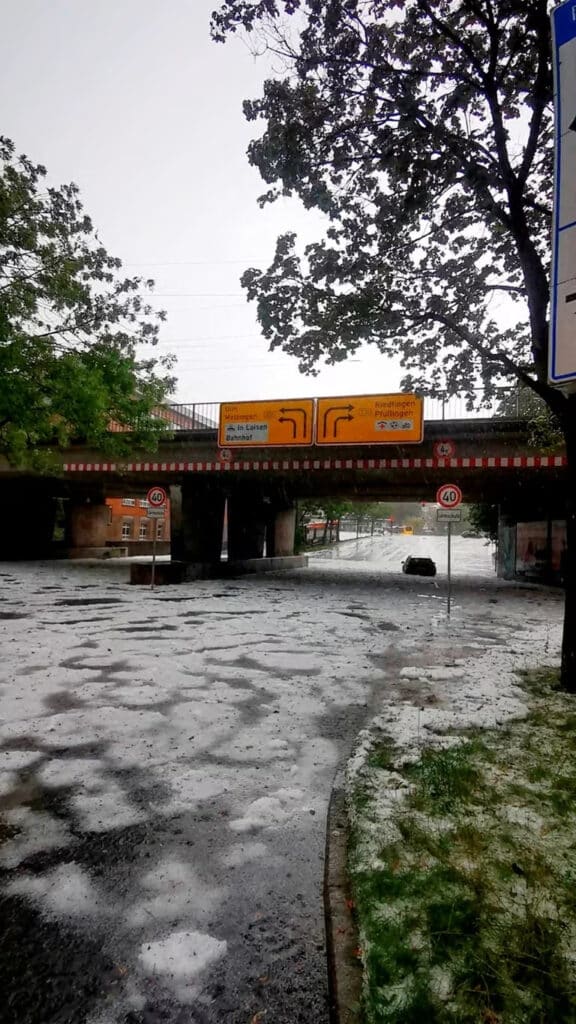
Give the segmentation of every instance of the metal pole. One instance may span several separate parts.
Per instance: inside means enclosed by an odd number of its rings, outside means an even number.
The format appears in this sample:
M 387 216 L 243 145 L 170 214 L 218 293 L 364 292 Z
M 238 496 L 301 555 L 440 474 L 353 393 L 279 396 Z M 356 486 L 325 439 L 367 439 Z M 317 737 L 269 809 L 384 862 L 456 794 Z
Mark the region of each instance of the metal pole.
M 155 574 L 156 552 L 157 528 L 157 519 L 152 520 L 154 530 L 153 541 L 152 563 L 151 576 L 151 589 L 154 590 L 155 580 Z
M 448 521 L 447 546 L 447 572 L 448 578 L 447 601 L 447 615 L 450 616 L 451 612 L 451 530 L 452 524 Z

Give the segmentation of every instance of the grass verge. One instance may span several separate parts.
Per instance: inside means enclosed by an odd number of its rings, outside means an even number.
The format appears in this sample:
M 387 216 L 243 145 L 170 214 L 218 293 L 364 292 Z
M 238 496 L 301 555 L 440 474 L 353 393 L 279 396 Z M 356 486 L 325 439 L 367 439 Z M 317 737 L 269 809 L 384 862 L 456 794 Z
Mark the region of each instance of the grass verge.
M 452 737 L 453 745 L 424 751 L 418 763 L 397 765 L 394 752 L 385 747 L 374 747 L 353 798 L 349 865 L 358 921 L 364 970 L 364 1019 L 371 1024 L 402 1024 L 444 1022 L 499 1024 L 533 1024 L 576 1022 L 576 718 L 574 698 L 557 691 L 557 672 L 543 670 L 522 675 L 530 712 L 504 729 L 476 731 Z

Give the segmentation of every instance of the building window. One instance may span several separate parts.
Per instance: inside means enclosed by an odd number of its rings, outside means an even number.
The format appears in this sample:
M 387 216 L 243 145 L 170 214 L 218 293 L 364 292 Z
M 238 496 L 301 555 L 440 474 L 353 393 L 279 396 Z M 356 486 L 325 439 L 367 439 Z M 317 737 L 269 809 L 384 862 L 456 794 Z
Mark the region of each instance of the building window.
M 145 509 L 147 509 L 149 504 L 147 500 L 148 499 L 139 499 L 139 507 Z
M 145 520 L 141 520 L 139 526 L 139 539 L 144 541 L 147 537 L 147 523 Z
M 133 498 L 123 498 L 122 500 L 122 504 L 123 506 L 134 507 L 137 501 Z
M 156 524 L 156 537 L 158 540 L 162 540 L 164 536 L 164 524 L 160 519 Z
M 132 519 L 125 519 L 122 523 L 122 539 L 131 539 L 132 535 Z

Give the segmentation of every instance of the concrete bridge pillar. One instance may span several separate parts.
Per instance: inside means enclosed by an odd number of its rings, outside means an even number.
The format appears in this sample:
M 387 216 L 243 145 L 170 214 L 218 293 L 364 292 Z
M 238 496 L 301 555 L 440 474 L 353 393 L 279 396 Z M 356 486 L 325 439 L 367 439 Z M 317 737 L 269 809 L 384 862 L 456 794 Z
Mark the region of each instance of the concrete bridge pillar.
M 43 558 L 51 554 L 56 512 L 56 502 L 53 497 L 43 492 L 41 488 L 14 485 L 0 512 L 0 559 L 5 561 Z
M 100 556 L 106 548 L 110 514 L 108 506 L 100 501 L 88 501 L 71 504 L 68 515 L 68 553 L 70 558 L 95 557 Z
M 293 556 L 294 552 L 296 523 L 296 509 L 294 505 L 293 507 L 277 510 L 274 518 L 273 541 L 273 550 L 269 553 L 275 557 Z
M 171 560 L 210 566 L 219 565 L 221 559 L 225 504 L 225 494 L 215 481 L 201 478 L 193 481 L 185 479 L 180 486 L 172 486 L 170 490 L 171 512 Z
M 258 491 L 241 488 L 233 493 L 228 499 L 228 561 L 239 561 L 262 558 L 264 554 L 264 548 L 271 511 L 270 505 Z
M 502 578 L 507 579 L 513 579 L 516 572 L 516 522 L 515 518 L 499 510 L 498 527 L 497 562 L 497 575 Z

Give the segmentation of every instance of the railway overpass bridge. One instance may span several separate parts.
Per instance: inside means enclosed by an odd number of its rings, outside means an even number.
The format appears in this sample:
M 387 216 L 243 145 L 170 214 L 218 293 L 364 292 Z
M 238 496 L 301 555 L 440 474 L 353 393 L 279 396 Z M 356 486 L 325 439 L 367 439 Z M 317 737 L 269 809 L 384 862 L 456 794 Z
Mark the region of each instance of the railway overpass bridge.
M 294 553 L 295 504 L 299 498 L 337 496 L 371 500 L 434 500 L 438 486 L 448 481 L 460 484 L 467 502 L 484 501 L 500 505 L 505 514 L 514 515 L 516 510 L 531 508 L 534 516 L 563 518 L 567 478 L 565 452 L 542 455 L 530 448 L 527 424 L 521 419 L 485 418 L 425 421 L 424 442 L 416 445 L 243 448 L 224 454 L 217 444 L 217 432 L 205 416 L 192 423 L 184 416 L 160 442 L 157 454 L 114 461 L 79 443 L 61 452 L 49 473 L 38 475 L 0 464 L 5 498 L 0 508 L 0 558 L 39 557 L 47 553 L 53 532 L 55 499 L 64 498 L 67 504 L 67 549 L 85 554 L 105 546 L 108 514 L 105 497 L 130 494 L 143 497 L 153 483 L 169 488 L 171 503 L 171 542 L 173 559 L 209 567 L 220 563 L 224 516 L 227 507 L 229 557 L 235 561 L 261 558 L 264 550 L 279 557 Z M 442 442 L 450 442 L 451 457 L 442 457 Z

